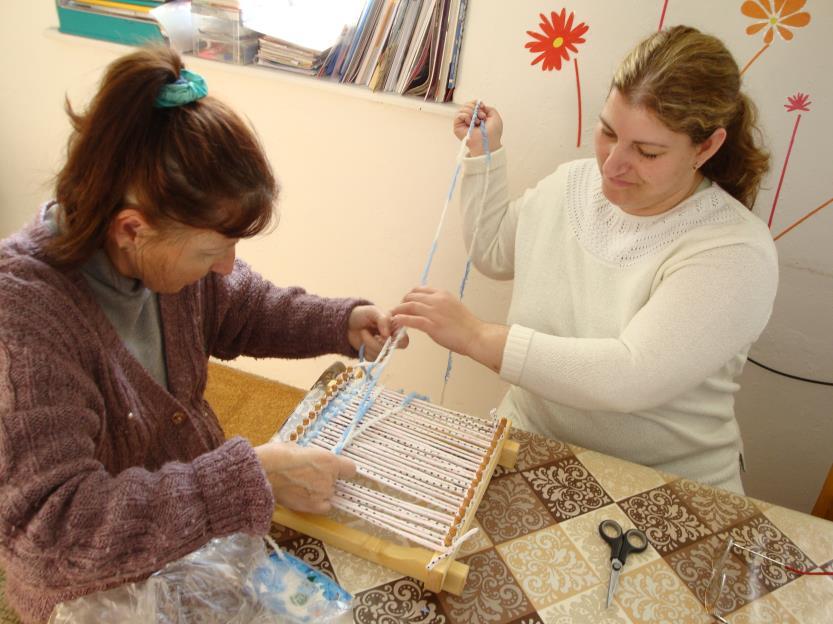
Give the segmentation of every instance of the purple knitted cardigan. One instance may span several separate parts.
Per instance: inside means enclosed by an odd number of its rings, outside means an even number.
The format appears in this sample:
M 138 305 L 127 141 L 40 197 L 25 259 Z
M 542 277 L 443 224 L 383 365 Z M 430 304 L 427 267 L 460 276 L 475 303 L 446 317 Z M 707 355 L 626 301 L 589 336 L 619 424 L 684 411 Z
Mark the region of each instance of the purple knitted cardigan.
M 240 354 L 297 358 L 332 353 L 356 356 L 346 339 L 349 314 L 361 300 L 319 298 L 299 288 L 276 288 L 239 260 L 227 278 L 212 274 L 176 294 L 158 296 L 170 389 L 162 388 L 125 348 L 79 271 L 54 269 L 42 247 L 48 233 L 39 221 L 0 244 L 0 562 L 7 575 L 7 600 L 26 623 L 45 622 L 56 603 L 146 576 L 217 537 L 237 532 L 266 534 L 275 502 L 268 482 L 250 444 L 241 438 L 225 441 L 215 414 L 204 398 L 208 355 L 230 360 Z

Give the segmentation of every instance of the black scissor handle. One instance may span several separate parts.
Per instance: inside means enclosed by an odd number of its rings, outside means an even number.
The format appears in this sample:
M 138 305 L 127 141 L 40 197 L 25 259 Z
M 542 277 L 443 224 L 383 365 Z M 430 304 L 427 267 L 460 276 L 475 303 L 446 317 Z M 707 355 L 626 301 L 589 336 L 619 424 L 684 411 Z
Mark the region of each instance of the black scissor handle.
M 599 525 L 599 532 L 601 536 L 609 545 L 613 546 L 618 543 L 623 534 L 623 528 L 614 520 L 603 520 Z
M 599 526 L 599 532 L 601 536 L 611 547 L 611 559 L 618 559 L 623 566 L 627 558 L 630 553 L 640 553 L 647 549 L 648 541 L 645 533 L 638 529 L 631 529 L 625 532 L 619 524 L 613 520 L 603 520 Z

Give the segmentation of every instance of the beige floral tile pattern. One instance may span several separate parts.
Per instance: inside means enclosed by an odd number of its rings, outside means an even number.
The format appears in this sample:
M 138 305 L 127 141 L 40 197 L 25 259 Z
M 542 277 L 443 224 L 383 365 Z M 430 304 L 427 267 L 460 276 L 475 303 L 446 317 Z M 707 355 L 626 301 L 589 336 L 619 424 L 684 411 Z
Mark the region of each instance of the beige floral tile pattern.
M 746 497 L 747 500 L 757 507 L 760 511 L 765 512 L 769 509 L 775 506 L 774 504 L 764 501 L 751 497 Z
M 561 528 L 557 526 L 552 526 L 497 546 L 497 550 L 526 594 L 537 610 L 544 608 L 569 596 L 587 589 L 600 580 Z
M 685 500 L 687 505 L 703 523 L 707 527 L 713 532 L 721 531 L 741 521 L 759 513 L 758 509 L 747 499 L 725 490 L 711 487 L 686 479 L 678 479 L 668 485 L 669 489 Z
M 617 458 L 609 457 L 593 451 L 587 451 L 581 455 L 581 462 L 597 480 L 614 501 L 663 485 L 665 481 L 661 475 L 652 468 L 636 465 Z
M 493 543 L 477 521 L 475 519 L 469 527 L 479 529 L 477 533 L 464 542 L 459 551 L 457 558 L 460 558 L 484 550 L 493 546 Z
M 610 607 L 606 609 L 607 589 L 607 582 L 599 584 L 588 590 L 570 597 L 564 600 L 539 611 L 540 618 L 546 624 L 571 624 L 582 623 L 605 624 L 632 624 L 625 612 L 615 600 Z
M 468 624 L 560 624 L 594 622 L 634 624 L 712 622 L 701 603 L 716 554 L 729 534 L 740 544 L 752 546 L 792 565 L 807 569 L 820 566 L 833 570 L 833 524 L 761 501 L 736 495 L 588 450 L 514 430 L 520 445 L 517 469 L 497 471 L 473 523 L 483 529 L 462 548 L 457 558 L 471 567 L 464 595 L 432 594 L 419 582 L 275 524 L 270 532 L 282 546 L 332 576 L 356 596 L 352 620 L 359 623 Z M 833 621 L 833 577 L 801 577 L 751 555 L 733 552 L 726 565 L 726 579 L 718 610 L 733 624 L 760 622 L 808 623 Z M 650 544 L 646 552 L 630 556 L 623 571 L 611 609 L 604 608 L 610 571 L 610 549 L 597 533 L 603 519 L 614 519 L 626 529 L 636 527 L 646 531 Z M 334 519 L 397 543 L 405 541 L 346 514 L 335 513 Z
M 707 615 L 703 606 L 687 589 L 670 567 L 661 558 L 659 560 L 623 573 L 614 598 L 633 622 L 666 623 L 670 624 L 689 623 L 711 624 L 713 620 Z
M 572 455 L 572 452 L 567 444 L 536 434 L 513 428 L 511 437 L 520 443 L 518 458 L 515 469 L 521 471 L 538 466 L 551 463 L 555 461 Z
M 773 594 L 767 594 L 766 596 L 747 605 L 726 618 L 731 624 L 801 624 L 797 619 L 775 598 Z
M 778 528 L 765 516 L 759 515 L 727 531 L 736 543 L 767 554 L 771 558 L 797 569 L 809 571 L 815 567 L 812 561 Z M 795 579 L 799 576 L 787 570 L 782 566 L 744 551 L 740 556 L 744 558 L 748 566 L 769 590 L 773 590 Z
M 645 532 L 651 544 L 663 555 L 670 553 L 686 544 L 707 536 L 710 532 L 685 504 L 668 484 L 621 501 L 619 504 L 636 526 Z
M 424 588 L 421 583 L 409 578 L 403 578 L 360 593 L 354 597 L 353 610 L 353 621 L 360 624 L 376 624 L 381 622 L 417 624 L 445 624 L 448 620 L 443 613 L 436 595 Z
M 563 522 L 558 525 L 576 546 L 591 568 L 606 584 L 609 573 L 611 552 L 609 546 L 601 537 L 598 530 L 598 526 L 603 520 L 612 519 L 619 523 L 625 531 L 634 527 L 632 522 L 616 504 L 609 505 Z M 649 544 L 644 552 L 630 555 L 627 560 L 625 569 L 629 570 L 658 559 L 660 554 Z
M 462 559 L 470 568 L 468 579 L 462 595 L 457 597 L 447 593 L 440 594 L 440 599 L 446 616 L 452 624 L 506 624 L 524 616 L 531 616 L 535 610 L 507 566 L 493 548 Z
M 778 506 L 772 506 L 763 513 L 769 519 L 788 537 L 816 564 L 823 564 L 833 557 L 833 522 L 798 512 Z
M 833 622 L 833 583 L 825 582 L 830 577 L 804 576 L 774 591 L 772 595 L 802 624 L 814 622 L 823 623 Z
M 494 479 L 490 484 L 476 512 L 476 518 L 480 525 L 494 543 L 498 543 L 513 539 L 553 524 L 555 521 L 531 488 L 520 474 L 511 474 Z
M 577 458 L 567 457 L 552 464 L 525 471 L 521 473 L 557 521 L 562 521 L 601 507 L 612 501 L 602 487 Z
M 723 534 L 707 538 L 675 552 L 666 558 L 667 563 L 702 605 L 712 576 L 713 567 L 718 558 L 727 534 Z M 769 592 L 768 588 L 740 556 L 733 552 L 727 559 L 724 567 L 725 577 L 722 590 L 716 602 L 720 614 L 729 614 L 739 609 L 748 603 L 765 595 Z
M 544 624 L 540 617 L 537 613 L 524 616 L 512 621 L 510 624 Z
M 366 560 L 331 545 L 326 545 L 327 551 L 333 568 L 340 583 L 346 590 L 354 595 L 370 588 L 389 583 L 402 576 L 401 574 L 381 565 L 369 564 Z

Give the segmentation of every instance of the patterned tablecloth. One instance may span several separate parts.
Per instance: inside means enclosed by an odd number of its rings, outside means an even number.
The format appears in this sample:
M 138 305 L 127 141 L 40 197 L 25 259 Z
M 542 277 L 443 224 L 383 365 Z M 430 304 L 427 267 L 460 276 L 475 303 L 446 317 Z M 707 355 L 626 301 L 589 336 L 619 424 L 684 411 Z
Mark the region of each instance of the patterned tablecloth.
M 522 444 L 515 470 L 498 469 L 476 514 L 477 524 L 482 530 L 464 548 L 458 559 L 471 567 L 463 595 L 434 594 L 414 580 L 275 524 L 273 534 L 282 546 L 332 576 L 354 595 L 353 621 L 364 623 L 530 624 L 584 622 L 712 622 L 701 604 L 715 552 L 729 534 L 740 544 L 760 547 L 776 558 L 800 569 L 833 569 L 833 523 L 801 513 L 723 491 L 574 446 L 515 430 L 512 437 Z M 788 623 L 833 622 L 833 576 L 799 576 L 752 556 L 749 562 L 733 554 L 728 563 L 726 585 L 720 604 L 729 622 L 783 622 Z M 609 549 L 598 535 L 598 524 L 609 517 L 627 528 L 637 526 L 648 534 L 649 549 L 627 559 L 611 609 L 604 609 L 609 573 Z

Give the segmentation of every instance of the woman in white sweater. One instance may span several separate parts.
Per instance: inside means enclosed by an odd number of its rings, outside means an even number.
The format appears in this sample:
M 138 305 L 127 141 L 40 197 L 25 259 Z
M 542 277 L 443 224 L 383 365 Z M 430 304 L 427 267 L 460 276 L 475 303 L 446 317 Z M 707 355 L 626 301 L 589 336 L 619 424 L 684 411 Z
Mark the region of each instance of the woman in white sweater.
M 478 270 L 495 279 L 515 279 L 507 325 L 482 322 L 449 293 L 426 287 L 412 290 L 394 310 L 394 324 L 424 331 L 439 344 L 490 367 L 512 385 L 499 409 L 519 427 L 740 493 L 741 438 L 733 407 L 737 382 L 750 348 L 769 320 L 777 286 L 777 255 L 768 229 L 750 210 L 770 158 L 756 143 L 755 107 L 741 91 L 738 67 L 720 40 L 681 25 L 649 36 L 625 58 L 614 77 L 595 132 L 595 158 L 566 163 L 514 201 L 508 199 L 506 153 L 500 146 L 502 122 L 495 108 L 480 106 L 477 123 L 486 122 L 492 162 L 485 158 L 479 132 L 472 133 L 461 186 L 466 241 Z M 457 137 L 464 137 L 474 108 L 463 106 L 453 125 Z M 489 167 L 486 202 L 480 202 Z

